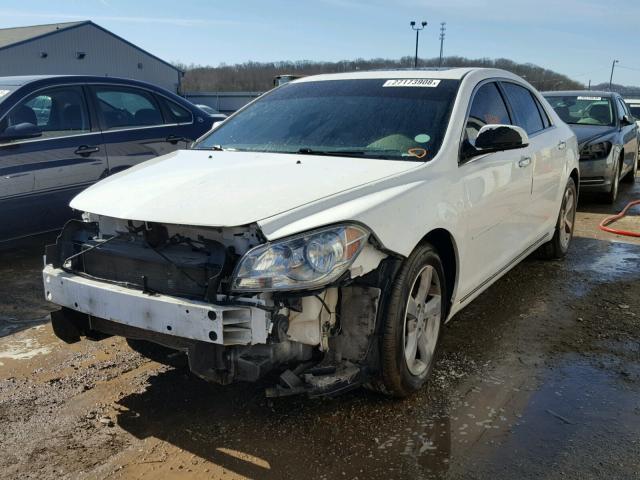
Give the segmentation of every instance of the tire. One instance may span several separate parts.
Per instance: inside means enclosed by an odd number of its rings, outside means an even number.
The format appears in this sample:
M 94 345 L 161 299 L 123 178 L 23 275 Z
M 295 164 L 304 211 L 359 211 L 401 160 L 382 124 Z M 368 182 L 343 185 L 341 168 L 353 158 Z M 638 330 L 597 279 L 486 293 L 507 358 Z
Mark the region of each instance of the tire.
M 620 159 L 614 167 L 614 173 L 613 177 L 610 191 L 605 194 L 606 203 L 613 204 L 616 202 L 618 196 L 621 170 L 621 165 L 622 159 Z
M 570 177 L 567 182 L 563 195 L 557 222 L 553 236 L 551 240 L 540 247 L 539 252 L 539 257 L 550 260 L 555 259 L 561 259 L 565 257 L 568 251 L 573 236 L 575 225 L 575 219 L 577 204 L 577 190 L 574 180 Z
M 632 184 L 635 183 L 638 169 L 638 157 L 640 153 L 637 153 L 636 156 L 632 170 L 626 174 L 622 181 L 626 183 Z
M 439 255 L 430 244 L 418 246 L 404 263 L 392 286 L 383 326 L 381 362 L 381 378 L 377 390 L 395 397 L 405 397 L 417 391 L 426 384 L 436 358 L 444 321 L 446 317 L 448 300 L 444 270 Z M 410 351 L 415 352 L 412 358 Z

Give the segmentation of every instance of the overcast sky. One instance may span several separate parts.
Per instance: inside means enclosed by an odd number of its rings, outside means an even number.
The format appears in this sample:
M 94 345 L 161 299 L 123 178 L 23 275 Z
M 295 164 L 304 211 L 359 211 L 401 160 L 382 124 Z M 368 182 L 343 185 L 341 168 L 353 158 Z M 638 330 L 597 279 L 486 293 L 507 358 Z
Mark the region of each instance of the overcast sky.
M 1 0 L 0 5 L 0 27 L 7 27 L 90 19 L 165 60 L 214 65 L 247 61 L 302 60 L 334 60 L 377 57 L 394 58 L 413 54 L 415 37 L 409 26 L 409 20 L 429 21 L 420 38 L 420 55 L 425 58 L 437 56 L 439 52 L 438 31 L 440 22 L 447 22 L 445 54 L 470 57 L 509 58 L 518 62 L 529 62 L 558 71 L 584 83 L 608 81 L 612 59 L 620 59 L 613 82 L 640 86 L 640 0 L 365 0 L 136 0 Z

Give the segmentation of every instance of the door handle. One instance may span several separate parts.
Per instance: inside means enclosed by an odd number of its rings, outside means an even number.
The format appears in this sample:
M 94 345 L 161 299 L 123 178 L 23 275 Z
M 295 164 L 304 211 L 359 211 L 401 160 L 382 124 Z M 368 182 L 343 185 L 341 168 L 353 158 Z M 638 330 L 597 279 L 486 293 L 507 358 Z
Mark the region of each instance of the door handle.
M 74 152 L 77 155 L 85 156 L 89 156 L 90 154 L 95 153 L 100 151 L 100 148 L 96 146 L 92 146 L 82 145 L 77 148 Z
M 525 156 L 518 161 L 518 166 L 521 168 L 527 167 L 531 162 L 531 157 Z
M 566 147 L 566 142 L 564 141 L 560 141 L 558 144 L 558 149 L 560 150 L 564 150 Z
M 187 139 L 183 137 L 172 135 L 166 138 L 166 142 L 176 145 L 175 144 L 182 141 L 187 142 Z

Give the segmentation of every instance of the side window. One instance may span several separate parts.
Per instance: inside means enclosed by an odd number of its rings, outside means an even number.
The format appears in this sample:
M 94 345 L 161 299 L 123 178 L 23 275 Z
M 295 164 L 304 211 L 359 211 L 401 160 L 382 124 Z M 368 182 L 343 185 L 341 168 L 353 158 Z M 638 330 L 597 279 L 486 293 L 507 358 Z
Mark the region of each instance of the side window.
M 544 129 L 544 125 L 539 111 L 533 96 L 529 90 L 519 85 L 512 83 L 504 82 L 503 86 L 512 109 L 516 118 L 516 125 L 520 126 L 529 134 L 533 134 Z
M 618 108 L 618 117 L 621 121 L 625 114 L 631 116 L 629 112 L 628 111 L 626 104 L 619 98 L 617 98 Z
M 170 100 L 166 99 L 162 97 L 159 97 L 160 101 L 164 104 L 166 113 L 168 111 L 169 118 L 167 119 L 167 123 L 190 123 L 192 120 L 192 116 L 191 112 L 187 109 Z
M 543 122 L 543 126 L 545 129 L 550 127 L 551 126 L 551 122 L 544 108 L 536 97 L 532 95 L 538 109 L 538 110 Z
M 474 95 L 465 127 L 465 139 L 473 144 L 480 130 L 484 125 L 493 124 L 512 124 L 502 96 L 495 83 L 487 83 L 479 88 Z
M 162 125 L 164 122 L 161 112 L 152 94 L 143 90 L 123 87 L 108 87 L 98 87 L 94 90 L 98 101 L 99 109 L 107 129 L 145 126 Z
M 29 97 L 14 107 L 0 123 L 0 131 L 4 132 L 9 127 L 24 123 L 28 123 L 39 127 L 42 133 L 41 137 L 52 138 L 82 133 L 86 133 L 90 131 L 89 115 L 81 87 L 70 86 L 49 89 L 38 92 Z

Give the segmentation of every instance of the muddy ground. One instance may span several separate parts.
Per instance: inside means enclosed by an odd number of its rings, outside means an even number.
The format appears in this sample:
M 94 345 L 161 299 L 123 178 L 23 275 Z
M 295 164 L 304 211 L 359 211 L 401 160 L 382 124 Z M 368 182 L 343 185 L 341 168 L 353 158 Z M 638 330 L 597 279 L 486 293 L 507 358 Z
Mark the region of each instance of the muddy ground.
M 510 479 L 640 479 L 640 242 L 598 231 L 595 226 L 606 213 L 619 210 L 629 199 L 640 198 L 640 186 L 623 189 L 621 201 L 613 208 L 583 197 L 572 251 L 564 262 L 546 262 L 528 259 L 494 285 L 447 326 L 442 351 L 429 388 L 407 400 L 391 400 L 363 390 L 328 401 L 300 397 L 268 401 L 262 394 L 267 383 L 221 387 L 204 383 L 185 370 L 161 366 L 132 352 L 120 338 L 66 345 L 54 338 L 46 317 L 51 306 L 44 302 L 40 284 L 41 245 L 0 253 L 0 477 L 8 479 L 123 478 L 387 479 L 392 478 Z M 626 225 L 640 231 L 640 217 L 624 221 Z

